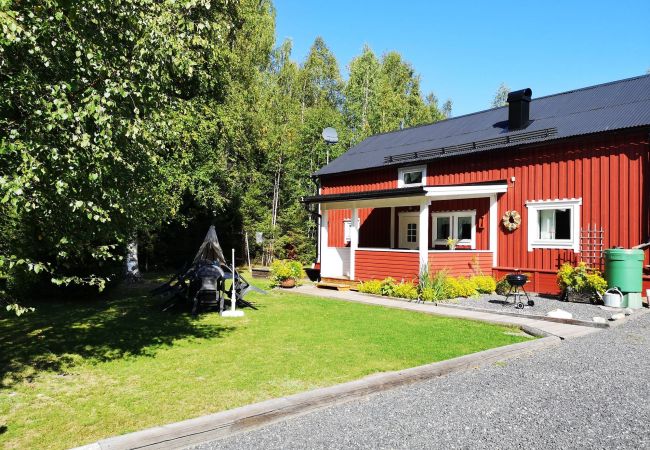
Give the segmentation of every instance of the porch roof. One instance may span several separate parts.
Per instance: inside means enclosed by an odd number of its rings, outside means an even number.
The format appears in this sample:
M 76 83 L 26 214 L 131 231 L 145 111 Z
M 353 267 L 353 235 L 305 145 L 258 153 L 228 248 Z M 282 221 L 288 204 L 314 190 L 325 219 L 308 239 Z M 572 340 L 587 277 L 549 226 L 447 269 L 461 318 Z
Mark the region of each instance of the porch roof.
M 302 197 L 301 202 L 308 204 L 320 203 L 323 209 L 335 209 L 368 208 L 400 206 L 415 206 L 427 201 L 485 197 L 507 191 L 507 182 L 502 180 L 497 182 L 435 186 L 421 186 L 348 193 L 319 195 Z

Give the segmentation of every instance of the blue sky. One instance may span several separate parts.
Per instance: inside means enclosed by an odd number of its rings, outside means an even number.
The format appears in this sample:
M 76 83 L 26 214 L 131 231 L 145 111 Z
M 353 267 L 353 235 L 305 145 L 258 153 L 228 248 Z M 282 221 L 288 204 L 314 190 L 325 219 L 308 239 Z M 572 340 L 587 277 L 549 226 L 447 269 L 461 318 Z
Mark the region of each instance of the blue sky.
M 322 36 L 339 61 L 343 76 L 347 77 L 347 64 L 368 44 L 378 55 L 391 50 L 399 51 L 420 75 L 423 92 L 434 91 L 441 101 L 452 98 L 454 117 L 488 108 L 498 86 L 504 81 L 512 90 L 530 87 L 536 97 L 643 74 L 650 68 L 650 0 L 605 2 L 596 0 L 588 1 L 555 0 L 486 2 L 480 1 L 320 1 L 274 0 L 277 15 L 276 34 L 279 42 L 289 37 L 293 42 L 293 59 L 302 62 L 316 36 Z

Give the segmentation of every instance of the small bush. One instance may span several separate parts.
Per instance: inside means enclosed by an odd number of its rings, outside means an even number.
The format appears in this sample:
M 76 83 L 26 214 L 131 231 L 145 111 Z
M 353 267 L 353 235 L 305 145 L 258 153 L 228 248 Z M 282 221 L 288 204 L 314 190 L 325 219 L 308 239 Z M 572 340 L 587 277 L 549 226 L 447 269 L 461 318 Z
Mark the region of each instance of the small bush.
M 394 296 L 396 297 L 408 299 L 418 299 L 418 289 L 414 283 L 410 282 L 403 282 L 394 286 Z
M 390 277 L 388 277 L 381 281 L 381 295 L 388 296 L 393 296 L 395 291 L 395 288 L 396 284 L 394 279 Z
M 301 263 L 299 261 L 289 260 L 276 260 L 271 264 L 270 271 L 270 278 L 272 286 L 278 285 L 283 281 L 289 279 L 297 280 L 303 277 L 304 273 Z
M 499 280 L 496 284 L 495 291 L 498 294 L 503 296 L 507 295 L 510 290 L 511 286 L 507 280 L 505 276 Z
M 460 276 L 456 278 L 460 286 L 460 290 L 459 295 L 461 297 L 477 297 L 479 294 L 475 284 L 468 277 Z
M 382 291 L 381 290 L 382 282 L 379 280 L 370 280 L 368 281 L 359 283 L 358 288 L 358 292 L 373 294 L 377 295 L 381 295 Z
M 495 292 L 497 285 L 496 280 L 492 276 L 486 275 L 475 275 L 470 278 L 470 280 L 474 285 L 476 289 L 479 293 L 489 294 Z
M 457 277 L 448 277 L 445 279 L 444 292 L 445 299 L 451 299 L 461 297 L 477 297 L 478 292 L 474 284 L 471 280 L 463 276 Z
M 586 293 L 593 292 L 604 293 L 607 287 L 606 281 L 602 278 L 601 274 L 598 270 L 588 267 L 586 263 L 581 262 L 575 267 L 567 262 L 561 266 L 557 274 L 557 283 L 561 290 L 565 291 L 569 288 L 573 291 L 579 293 Z

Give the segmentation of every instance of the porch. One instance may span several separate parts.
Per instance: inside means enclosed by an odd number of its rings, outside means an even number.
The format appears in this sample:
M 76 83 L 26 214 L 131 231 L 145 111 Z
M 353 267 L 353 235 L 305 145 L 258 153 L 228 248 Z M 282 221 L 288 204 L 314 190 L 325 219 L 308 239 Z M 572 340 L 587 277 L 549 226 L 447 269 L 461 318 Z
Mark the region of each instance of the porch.
M 416 279 L 422 267 L 428 266 L 430 273 L 445 269 L 453 275 L 469 275 L 479 272 L 490 274 L 497 261 L 497 237 L 498 233 L 497 194 L 507 191 L 507 183 L 487 184 L 408 188 L 404 188 L 366 193 L 315 196 L 307 200 L 319 204 L 321 217 L 319 231 L 319 256 L 322 277 L 362 281 L 390 277 L 407 280 Z M 457 243 L 456 249 L 449 249 L 446 241 L 449 236 Z

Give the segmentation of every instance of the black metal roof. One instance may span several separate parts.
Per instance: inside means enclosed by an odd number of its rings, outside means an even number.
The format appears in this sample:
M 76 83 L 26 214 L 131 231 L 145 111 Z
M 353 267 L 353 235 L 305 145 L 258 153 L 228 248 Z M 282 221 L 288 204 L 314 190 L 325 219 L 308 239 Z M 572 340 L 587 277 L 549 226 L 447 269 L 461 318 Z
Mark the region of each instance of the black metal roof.
M 389 165 L 405 165 L 439 158 L 484 151 L 607 131 L 650 125 L 650 74 L 533 99 L 530 104 L 530 124 L 522 130 L 508 131 L 508 106 L 501 107 L 453 118 L 427 125 L 371 136 L 366 139 L 315 173 L 319 176 L 381 167 Z

